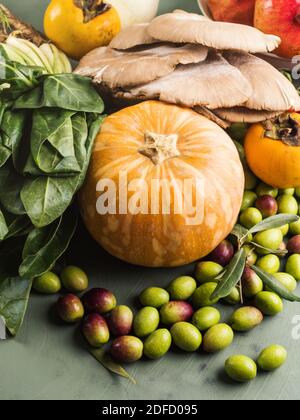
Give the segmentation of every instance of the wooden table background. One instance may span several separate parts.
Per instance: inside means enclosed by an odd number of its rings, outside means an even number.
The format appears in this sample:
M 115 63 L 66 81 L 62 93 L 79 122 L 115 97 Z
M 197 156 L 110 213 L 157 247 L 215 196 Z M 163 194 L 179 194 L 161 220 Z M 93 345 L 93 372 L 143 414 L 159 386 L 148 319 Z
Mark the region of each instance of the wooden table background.
M 71 327 L 58 325 L 53 318 L 53 305 L 56 298 L 32 295 L 22 331 L 17 338 L 0 342 L 0 399 L 82 399 L 86 400 L 93 399 L 103 400 L 116 399 L 227 399 L 233 400 L 264 399 L 300 399 L 300 376 L 299 341 L 292 338 L 293 320 L 300 312 L 300 304 L 286 304 L 284 313 L 276 318 L 268 319 L 259 327 L 250 333 L 237 335 L 233 346 L 220 354 L 209 356 L 201 353 L 187 354 L 172 352 L 165 358 L 157 362 L 143 361 L 127 368 L 138 381 L 136 386 L 127 381 L 113 376 L 105 370 L 86 352 L 79 333 Z M 112 289 L 116 294 L 120 302 L 134 305 L 136 296 L 145 286 L 157 284 L 165 285 L 177 275 L 191 274 L 193 267 L 167 270 L 142 269 L 119 262 L 101 250 L 82 229 L 74 242 L 76 248 L 69 251 L 68 262 L 84 267 L 90 276 L 92 286 L 100 286 Z M 258 378 L 250 384 L 242 385 L 233 384 L 224 377 L 223 370 L 224 361 L 230 354 L 243 353 L 254 358 L 264 346 L 275 343 L 284 344 L 289 349 L 289 360 L 285 367 L 273 374 L 259 374 Z M 32 23 L 41 29 L 43 12 L 49 1 L 41 0 L 4 0 L 4 2 L 23 18 Z M 190 0 L 161 0 L 161 12 L 180 7 L 193 11 L 198 11 L 196 1 Z M 223 318 L 226 322 L 232 309 L 222 306 Z

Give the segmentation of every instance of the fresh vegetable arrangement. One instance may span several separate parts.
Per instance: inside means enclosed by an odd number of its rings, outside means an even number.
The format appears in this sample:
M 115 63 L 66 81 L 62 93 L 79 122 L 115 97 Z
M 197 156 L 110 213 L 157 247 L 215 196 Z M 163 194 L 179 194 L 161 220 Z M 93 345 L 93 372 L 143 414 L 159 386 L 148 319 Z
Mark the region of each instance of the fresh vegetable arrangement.
M 0 48 L 0 84 L 2 88 L 0 95 L 1 110 L 0 115 L 0 240 L 1 265 L 0 270 L 0 314 L 4 319 L 11 334 L 15 335 L 21 325 L 33 279 L 46 273 L 62 255 L 68 246 L 75 231 L 77 220 L 76 212 L 71 207 L 75 195 L 84 180 L 94 139 L 99 130 L 102 120 L 100 116 L 104 109 L 103 102 L 90 83 L 89 79 L 70 73 L 70 65 L 65 56 L 50 44 L 42 44 L 39 48 L 29 41 L 18 39 L 11 34 Z

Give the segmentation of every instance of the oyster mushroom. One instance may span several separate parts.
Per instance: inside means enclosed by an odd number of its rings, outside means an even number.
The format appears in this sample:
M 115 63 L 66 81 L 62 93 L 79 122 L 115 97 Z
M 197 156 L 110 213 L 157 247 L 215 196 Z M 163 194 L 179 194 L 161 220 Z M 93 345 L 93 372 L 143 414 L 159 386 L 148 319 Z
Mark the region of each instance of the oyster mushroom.
M 290 81 L 280 72 L 267 62 L 253 55 L 239 51 L 226 51 L 223 55 L 229 63 L 239 69 L 242 74 L 249 82 L 253 89 L 253 93 L 246 103 L 245 101 L 244 107 L 256 110 L 276 111 L 299 110 L 300 108 L 300 100 L 298 92 Z
M 283 111 L 265 111 L 251 110 L 244 107 L 236 107 L 230 108 L 217 109 L 213 111 L 217 116 L 223 120 L 227 121 L 231 123 L 256 123 L 260 122 L 277 117 L 283 113 Z
M 109 46 L 111 48 L 122 50 L 130 49 L 142 45 L 147 45 L 156 43 L 161 42 L 156 40 L 150 36 L 147 30 L 149 25 L 148 23 L 142 23 L 138 24 L 135 24 L 125 28 L 115 37 L 114 37 Z
M 243 25 L 224 22 L 218 22 L 212 21 L 205 17 L 191 13 L 180 13 L 170 13 L 159 16 L 150 23 L 147 29 L 148 33 L 151 37 L 165 42 L 182 43 L 196 43 L 220 50 L 232 50 L 232 49 L 255 53 L 272 51 L 278 47 L 281 41 L 279 37 L 265 34 L 253 27 Z
M 104 47 L 96 49 L 85 56 L 80 62 L 75 72 L 80 75 L 92 77 L 95 84 L 99 84 L 103 83 L 112 89 L 120 87 L 124 88 L 147 83 L 172 73 L 177 65 L 182 64 L 198 63 L 204 61 L 208 54 L 208 48 L 198 45 L 193 45 L 177 46 L 172 44 L 170 45 L 162 45 L 150 47 L 146 49 L 124 53 L 113 49 Z
M 147 84 L 136 87 L 125 93 L 119 92 L 117 96 L 122 96 L 127 98 L 150 99 L 158 99 L 166 102 L 180 104 L 188 107 L 203 106 L 212 109 L 227 107 L 233 107 L 242 104 L 247 101 L 252 94 L 252 87 L 242 75 L 239 70 L 229 64 L 219 53 L 211 52 L 206 61 L 198 64 L 193 64 L 184 66 L 180 65 L 171 74 Z
M 214 112 L 205 107 L 196 106 L 194 109 L 197 113 L 205 117 L 219 125 L 221 128 L 226 129 L 230 127 L 230 123 L 217 116 Z

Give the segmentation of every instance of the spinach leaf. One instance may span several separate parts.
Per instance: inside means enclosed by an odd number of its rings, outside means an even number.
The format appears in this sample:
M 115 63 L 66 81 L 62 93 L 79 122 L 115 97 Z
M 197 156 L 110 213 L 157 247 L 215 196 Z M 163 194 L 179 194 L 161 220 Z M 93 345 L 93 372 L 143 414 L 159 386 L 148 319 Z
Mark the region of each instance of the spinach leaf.
M 8 228 L 6 222 L 3 212 L 0 209 L 0 241 L 2 241 L 6 236 L 8 232 Z
M 11 159 L 7 163 L 0 168 L 0 202 L 3 208 L 8 212 L 17 215 L 22 215 L 26 213 L 25 209 L 21 200 L 20 194 L 24 184 L 24 178 L 16 172 L 12 164 Z
M 14 237 L 14 238 L 26 235 L 29 233 L 32 228 L 32 226 L 28 217 L 24 215 L 25 216 L 18 216 L 10 214 L 6 212 L 5 215 L 8 231 L 5 237 L 5 239 L 11 238 Z
M 59 258 L 61 257 L 68 247 L 71 240 L 75 232 L 77 224 L 77 214 L 70 208 L 60 219 L 56 224 L 56 228 L 54 230 L 53 235 L 49 234 L 48 228 L 46 233 L 33 231 L 29 236 L 25 245 L 24 259 L 20 266 L 19 271 L 20 275 L 23 277 L 33 278 L 43 274 L 51 269 Z M 41 248 L 37 249 L 48 236 L 49 239 Z M 33 241 L 33 243 L 28 243 Z
M 21 198 L 27 213 L 33 225 L 39 228 L 49 225 L 63 214 L 72 202 L 77 186 L 77 177 L 58 178 L 47 176 L 49 177 L 33 177 L 26 179 L 24 186 L 21 192 Z
M 104 104 L 89 78 L 74 74 L 61 74 L 57 75 L 49 75 L 44 78 L 43 89 L 43 95 L 36 91 L 33 93 L 32 97 L 28 94 L 23 97 L 22 96 L 17 99 L 14 105 L 15 109 L 41 108 L 45 107 L 56 108 L 81 112 L 95 112 L 101 114 L 104 110 Z
M 30 293 L 32 285 L 32 280 L 27 279 L 19 277 L 12 277 L 0 280 L 0 314 L 3 318 L 5 322 L 6 327 L 10 333 L 14 336 L 17 334 L 23 322 L 27 307 Z

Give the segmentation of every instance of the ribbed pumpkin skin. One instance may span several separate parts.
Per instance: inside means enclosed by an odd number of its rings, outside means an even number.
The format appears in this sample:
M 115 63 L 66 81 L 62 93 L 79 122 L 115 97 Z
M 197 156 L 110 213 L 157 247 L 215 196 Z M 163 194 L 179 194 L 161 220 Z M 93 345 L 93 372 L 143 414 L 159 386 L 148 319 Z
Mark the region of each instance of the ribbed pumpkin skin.
M 236 148 L 230 138 L 219 126 L 191 110 L 154 101 L 148 101 L 126 109 L 107 117 L 96 140 L 85 184 L 80 194 L 80 203 L 83 219 L 90 233 L 108 252 L 124 261 L 138 265 L 152 267 L 168 267 L 185 265 L 209 254 L 231 231 L 236 222 L 242 201 L 244 185 L 244 174 Z M 99 215 L 96 210 L 96 202 L 101 193 L 96 191 L 96 186 L 100 179 L 113 179 L 118 186 L 119 171 L 128 170 L 128 181 L 142 178 L 150 185 L 151 179 L 184 180 L 200 172 L 204 181 L 204 217 L 201 225 L 186 225 L 186 216 L 182 214 L 156 215 L 148 214 L 128 215 Z M 147 130 L 159 134 L 178 134 L 177 148 L 181 156 L 168 159 L 156 166 L 151 159 L 139 153 L 138 149 L 145 144 L 144 135 Z M 171 209 L 174 202 L 174 190 L 171 194 Z

